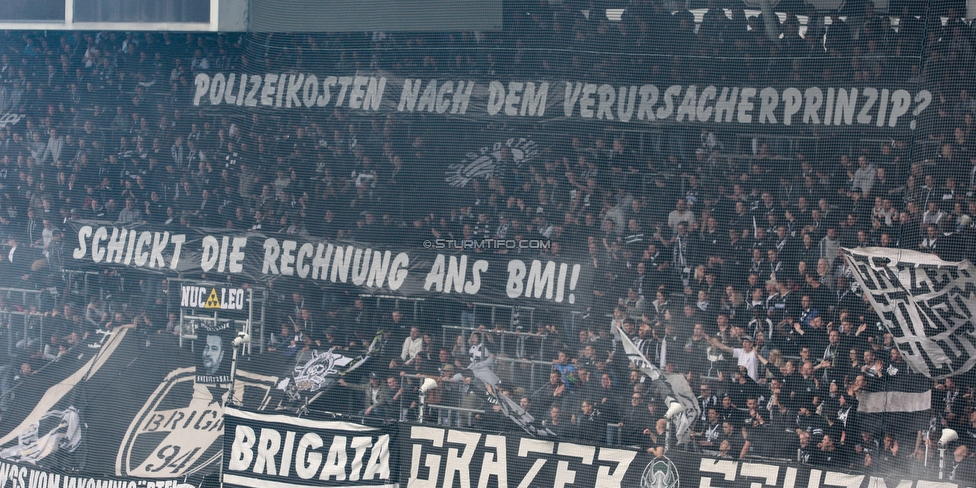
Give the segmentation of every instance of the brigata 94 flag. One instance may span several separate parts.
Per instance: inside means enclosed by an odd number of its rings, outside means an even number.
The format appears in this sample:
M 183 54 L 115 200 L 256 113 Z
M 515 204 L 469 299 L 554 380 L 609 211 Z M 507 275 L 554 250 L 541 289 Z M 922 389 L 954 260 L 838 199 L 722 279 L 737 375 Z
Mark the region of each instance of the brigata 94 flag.
M 976 346 L 972 332 L 974 326 L 973 318 L 976 313 L 976 269 L 970 261 L 946 262 L 935 255 L 915 251 L 884 248 L 860 248 L 856 249 L 843 249 L 847 261 L 854 271 L 854 277 L 887 330 L 892 334 L 895 345 L 912 368 L 929 378 L 940 379 L 969 371 L 976 363 Z

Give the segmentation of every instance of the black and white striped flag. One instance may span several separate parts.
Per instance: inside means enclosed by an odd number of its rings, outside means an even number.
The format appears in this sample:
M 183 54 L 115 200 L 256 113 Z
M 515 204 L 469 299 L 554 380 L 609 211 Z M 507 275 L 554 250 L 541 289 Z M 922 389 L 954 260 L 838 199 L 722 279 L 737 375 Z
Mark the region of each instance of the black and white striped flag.
M 970 261 L 948 262 L 933 254 L 907 250 L 883 248 L 844 248 L 843 252 L 861 289 L 880 318 L 885 329 L 892 334 L 895 346 L 914 370 L 929 378 L 940 379 L 967 372 L 976 364 L 976 338 L 972 334 L 976 312 L 976 269 Z

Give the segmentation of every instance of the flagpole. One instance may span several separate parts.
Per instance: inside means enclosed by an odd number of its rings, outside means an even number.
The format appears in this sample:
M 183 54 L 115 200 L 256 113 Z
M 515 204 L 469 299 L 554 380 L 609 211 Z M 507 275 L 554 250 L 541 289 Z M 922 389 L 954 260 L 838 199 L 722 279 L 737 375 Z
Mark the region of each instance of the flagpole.
M 671 436 L 672 422 L 670 417 L 667 417 L 667 426 L 665 436 L 665 443 L 664 448 L 666 453 L 670 451 Z
M 235 393 L 236 375 L 238 355 L 238 349 L 250 343 L 251 339 L 249 334 L 245 332 L 239 332 L 237 336 L 232 343 L 233 348 L 230 376 L 230 390 L 226 404 L 235 403 Z
M 923 462 L 923 466 L 927 468 L 929 456 L 929 443 L 930 431 L 927 431 L 924 437 L 925 451 L 925 458 Z
M 237 339 L 235 339 L 234 344 L 232 355 L 232 359 L 230 375 L 230 388 L 228 397 L 226 401 L 225 406 L 231 404 L 235 404 L 235 380 L 237 365 L 238 352 L 238 348 Z

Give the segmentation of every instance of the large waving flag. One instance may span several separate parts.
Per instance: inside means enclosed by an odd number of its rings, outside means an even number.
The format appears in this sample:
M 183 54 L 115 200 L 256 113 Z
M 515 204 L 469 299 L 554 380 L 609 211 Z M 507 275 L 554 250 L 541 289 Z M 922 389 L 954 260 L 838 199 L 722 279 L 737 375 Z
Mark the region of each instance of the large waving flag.
M 555 437 L 556 434 L 544 426 L 535 422 L 535 418 L 525 410 L 517 403 L 500 392 L 496 387 L 502 382 L 491 369 L 492 359 L 473 363 L 468 367 L 477 379 L 485 383 L 490 402 L 499 405 L 503 414 L 528 433 L 536 437 Z
M 690 441 L 690 432 L 694 421 L 701 413 L 696 397 L 686 379 L 683 375 L 661 371 L 651 363 L 619 327 L 615 323 L 616 333 L 622 344 L 625 353 L 630 361 L 642 371 L 651 381 L 651 386 L 662 392 L 665 396 L 665 403 L 668 407 L 666 415 L 675 424 L 678 443 L 681 444 Z
M 907 250 L 883 248 L 845 249 L 843 251 L 858 284 L 879 316 L 884 327 L 892 334 L 895 345 L 914 370 L 929 378 L 940 379 L 967 372 L 976 364 L 976 338 L 970 332 L 973 328 L 976 311 L 976 269 L 970 261 L 948 262 L 933 254 Z

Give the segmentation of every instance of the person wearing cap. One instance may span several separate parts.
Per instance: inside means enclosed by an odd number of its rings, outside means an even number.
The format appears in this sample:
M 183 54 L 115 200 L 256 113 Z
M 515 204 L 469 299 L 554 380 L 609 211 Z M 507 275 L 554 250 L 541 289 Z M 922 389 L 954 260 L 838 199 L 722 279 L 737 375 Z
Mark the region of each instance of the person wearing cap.
M 758 352 L 754 348 L 754 339 L 750 336 L 744 335 L 740 337 L 742 348 L 733 348 L 721 343 L 716 336 L 712 338 L 712 345 L 717 348 L 731 353 L 737 361 L 737 366 L 745 368 L 749 377 L 758 382 L 759 374 L 759 370 L 758 366 L 760 361 Z
M 376 372 L 370 373 L 368 383 L 364 384 L 349 384 L 343 379 L 338 380 L 339 385 L 356 390 L 362 393 L 363 409 L 358 412 L 358 415 L 365 416 L 381 417 L 385 416 L 385 409 L 390 402 L 389 389 L 382 386 L 380 377 Z

